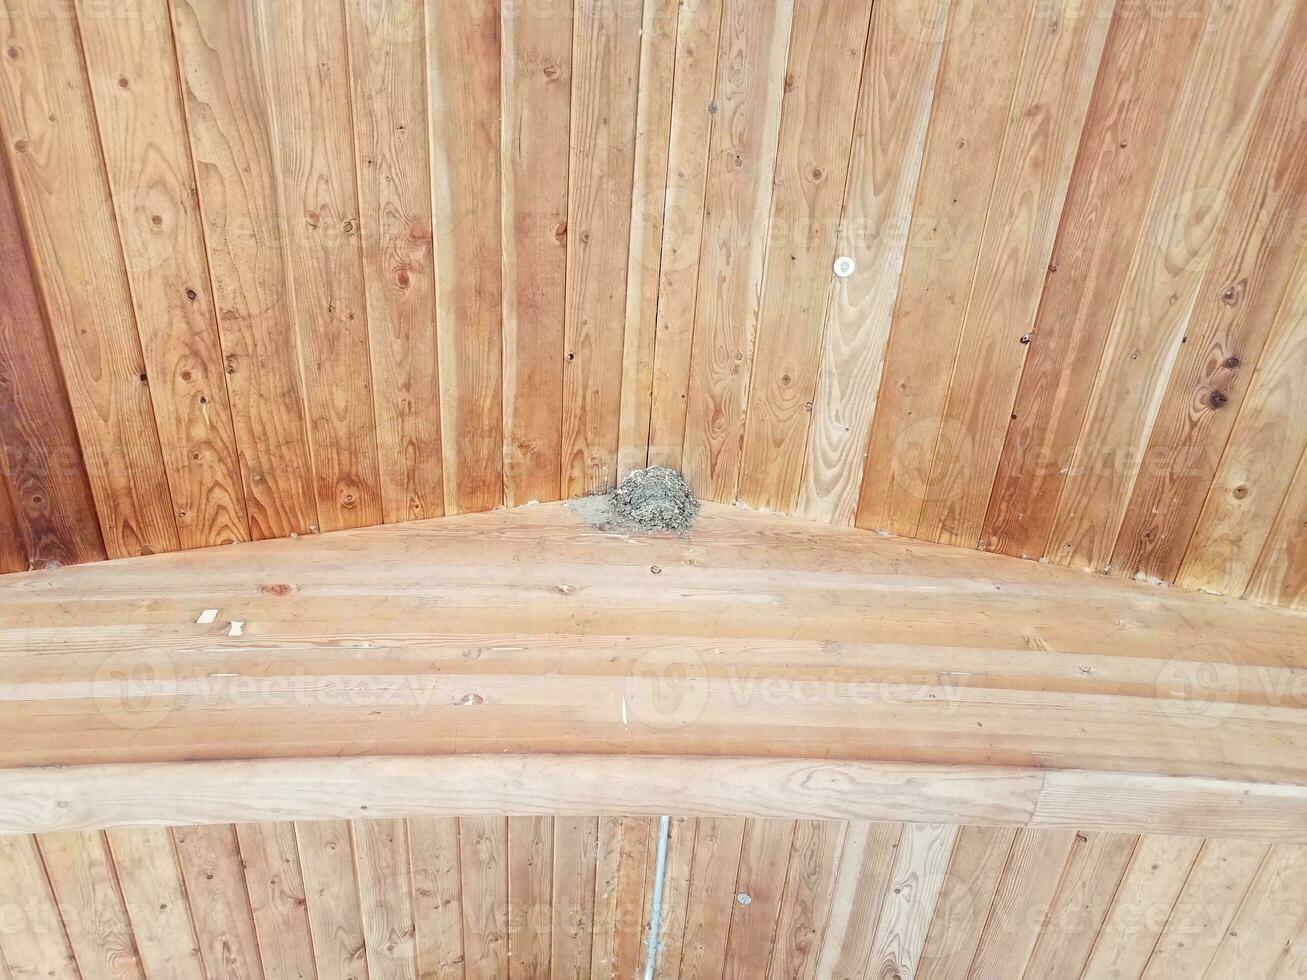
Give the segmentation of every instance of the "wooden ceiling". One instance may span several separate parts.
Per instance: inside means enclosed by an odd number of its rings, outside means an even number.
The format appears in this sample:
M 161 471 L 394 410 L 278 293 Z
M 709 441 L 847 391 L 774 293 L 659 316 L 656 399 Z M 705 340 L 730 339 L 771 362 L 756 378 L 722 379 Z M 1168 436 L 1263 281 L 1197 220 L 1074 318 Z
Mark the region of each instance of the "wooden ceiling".
M 676 817 L 669 823 L 662 905 L 656 919 L 652 904 L 659 822 L 647 817 L 475 817 L 316 823 L 259 823 L 0 837 L 0 900 L 8 926 L 0 934 L 0 974 L 54 980 L 331 977 L 381 980 L 583 980 L 720 980 L 1019 978 L 1285 980 L 1307 976 L 1307 846 L 1227 840 L 912 824 Z M 652 964 L 646 942 L 651 921 L 658 922 Z
M 470 4 L 412 0 L 0 0 L 0 120 L 6 163 L 0 189 L 0 434 L 8 493 L 0 493 L 0 568 L 13 570 L 378 524 L 584 494 L 649 461 L 680 467 L 704 497 L 1294 606 L 1307 597 L 1307 1 L 1288 0 L 1156 4 L 957 0 L 554 0 Z M 831 272 L 839 256 L 853 260 L 848 279 Z

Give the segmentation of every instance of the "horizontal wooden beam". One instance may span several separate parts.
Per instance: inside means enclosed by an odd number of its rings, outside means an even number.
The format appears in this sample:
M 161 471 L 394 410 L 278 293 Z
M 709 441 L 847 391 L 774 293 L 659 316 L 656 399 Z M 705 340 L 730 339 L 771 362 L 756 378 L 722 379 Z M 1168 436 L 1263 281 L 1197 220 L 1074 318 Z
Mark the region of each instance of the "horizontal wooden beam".
M 0 771 L 0 834 L 19 834 L 129 826 L 188 825 L 240 822 L 491 815 L 667 815 L 925 822 L 990 826 L 1019 826 L 1252 839 L 1307 844 L 1307 787 L 1189 778 L 1078 771 L 1049 772 L 1031 768 L 932 766 L 781 759 L 524 755 L 473 755 L 147 764 Z

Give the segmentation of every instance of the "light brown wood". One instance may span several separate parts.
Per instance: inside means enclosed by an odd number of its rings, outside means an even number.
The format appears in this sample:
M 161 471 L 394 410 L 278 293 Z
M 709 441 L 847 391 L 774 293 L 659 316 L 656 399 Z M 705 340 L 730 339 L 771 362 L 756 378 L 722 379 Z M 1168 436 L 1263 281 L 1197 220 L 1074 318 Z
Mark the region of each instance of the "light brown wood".
M 15 920 L 5 931 L 2 944 L 3 960 L 13 974 L 48 977 L 52 980 L 81 980 L 63 922 L 42 861 L 36 837 L 0 837 L 0 895 Z
M 211 292 L 173 45 L 167 0 L 141 3 L 135 17 L 104 17 L 83 6 L 78 25 L 122 247 L 155 417 L 159 429 L 181 548 L 195 548 L 247 540 L 249 532 L 214 301 Z
M 552 922 L 551 976 L 582 978 L 590 976 L 591 957 L 595 908 L 599 818 L 559 815 L 554 822 L 553 860 L 554 878 L 551 902 Z
M 383 521 L 392 522 L 437 517 L 444 513 L 440 408 L 436 336 L 436 283 L 426 89 L 426 17 L 422 0 L 375 0 L 362 4 L 346 4 L 350 70 L 365 292 Z
M 941 891 L 946 881 L 946 871 L 958 832 L 956 827 L 936 824 L 915 824 L 906 826 L 899 840 L 891 877 L 891 889 L 882 902 L 865 970 L 872 975 L 914 975 L 916 970 Z
M 427 4 L 427 52 L 434 230 L 437 241 L 437 323 L 446 514 L 492 509 L 503 501 L 502 238 L 499 113 L 502 109 L 500 26 L 497 8 L 491 5 Z
M 296 823 L 294 831 L 298 844 L 304 883 L 304 893 L 312 943 L 312 950 L 318 976 L 324 980 L 346 980 L 366 973 L 366 950 L 355 858 L 350 824 L 345 821 Z
M 176 55 L 180 68 L 185 113 L 212 288 L 243 478 L 251 536 L 257 540 L 306 533 L 319 522 L 305 419 L 298 340 L 287 269 L 269 103 L 276 77 L 265 63 L 255 38 L 253 7 L 243 3 L 213 5 L 186 0 L 169 0 Z
M 617 478 L 624 340 L 634 200 L 635 144 L 626 134 L 636 129 L 640 64 L 640 15 L 644 4 L 581 4 L 575 6 L 571 122 L 572 141 L 569 160 L 567 301 L 562 402 L 562 492 L 567 498 L 614 486 Z
M 568 173 L 561 163 L 568 155 L 571 116 L 573 0 L 551 0 L 546 4 L 506 4 L 502 21 L 503 153 L 503 227 L 504 501 L 510 506 L 560 499 L 561 442 L 568 238 Z
M 816 972 L 819 977 L 853 975 L 867 964 L 876 935 L 867 925 L 878 922 L 882 903 L 890 889 L 889 882 L 904 826 L 894 823 L 851 822 L 846 830 L 831 900 L 830 914 L 821 940 Z
M 840 216 L 848 187 L 849 155 L 862 80 L 872 5 L 866 0 L 836 0 L 826 4 L 797 6 L 791 33 L 765 261 L 768 272 L 762 289 L 748 394 L 747 420 L 740 463 L 738 498 L 748 506 L 791 513 L 797 505 L 831 290 Z
M 549 973 L 552 954 L 553 907 L 552 903 L 554 830 L 554 819 L 546 817 L 521 817 L 508 820 L 509 976 L 526 980 Z
M 227 826 L 177 828 L 172 833 L 196 936 L 206 975 L 230 978 L 263 977 L 263 966 L 235 828 Z
M 254 925 L 264 964 L 265 976 L 271 980 L 313 977 L 315 970 L 313 943 L 307 911 L 307 901 L 296 831 L 292 823 L 237 824 L 236 831 Z
M 427 818 L 408 821 L 417 954 L 417 969 L 419 977 L 451 980 L 463 977 L 463 949 L 462 902 L 458 821 L 454 818 Z
M 205 975 L 171 834 L 165 828 L 134 828 L 130 830 L 109 830 L 106 835 L 112 856 L 113 867 L 128 915 L 135 946 L 146 976 L 168 976 L 186 980 L 201 980 Z
M 508 832 L 507 821 L 501 817 L 475 817 L 459 819 L 459 848 L 462 886 L 464 966 L 468 980 L 495 980 L 508 974 L 509 909 Z
M 785 64 L 795 4 L 792 0 L 723 0 L 716 88 L 709 110 L 715 115 L 709 162 L 682 466 L 692 486 L 703 498 L 720 501 L 733 499 L 736 488 L 766 246 L 765 229 L 772 199 L 772 176 L 777 158 Z
M 266 78 L 288 78 L 269 100 L 292 305 L 300 348 L 300 363 L 321 530 L 334 530 L 377 524 L 383 516 L 368 318 L 361 238 L 366 231 L 360 209 L 351 106 L 350 63 L 344 8 L 291 0 L 272 6 L 252 4 Z
M 107 551 L 113 557 L 177 550 L 180 545 L 140 341 L 128 287 L 125 266 L 73 16 L 54 15 L 56 0 L 31 5 L 6 1 L 0 25 L 5 56 L 0 74 L 0 100 L 6 149 L 34 266 L 57 345 Z M 182 435 L 168 430 L 164 438 Z
M 353 822 L 352 830 L 365 942 L 368 976 L 374 980 L 416 980 L 416 933 L 410 877 L 409 840 L 407 826 L 403 820 Z

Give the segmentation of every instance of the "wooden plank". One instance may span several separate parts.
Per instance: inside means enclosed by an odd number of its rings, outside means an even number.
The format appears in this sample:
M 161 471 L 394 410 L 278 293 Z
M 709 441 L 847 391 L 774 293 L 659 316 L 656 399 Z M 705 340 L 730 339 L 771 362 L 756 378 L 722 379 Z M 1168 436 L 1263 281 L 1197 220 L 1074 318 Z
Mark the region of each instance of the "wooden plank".
M 631 224 L 625 296 L 625 314 L 618 435 L 617 480 L 648 465 L 664 221 L 669 185 L 673 90 L 681 0 L 645 0 L 641 38 L 635 134 Z
M 229 825 L 179 828 L 172 832 L 191 916 L 205 969 L 205 976 L 225 980 L 257 980 L 265 976 L 235 829 Z
M 1270 849 L 1264 844 L 1214 839 L 1205 842 L 1142 974 L 1144 980 L 1188 976 L 1202 976 L 1210 965 L 1248 890 L 1265 863 Z
M 724 974 L 728 942 L 736 900 L 736 882 L 743 859 L 742 852 L 747 824 L 746 820 L 702 815 L 697 824 L 695 844 L 686 899 L 687 903 L 686 924 L 681 947 L 680 980 L 719 980 Z
M 846 829 L 830 903 L 830 913 L 820 941 L 816 972 L 817 977 L 858 976 L 869 961 L 875 934 L 866 924 L 878 922 L 883 899 L 891 890 L 890 879 L 904 825 L 893 823 L 876 824 L 851 820 Z
M 0 472 L 0 573 L 18 572 L 28 570 L 29 564 L 28 549 L 24 535 L 20 529 L 8 479 L 4 474 Z
M 1265 863 L 1250 887 L 1218 947 L 1206 974 L 1213 977 L 1242 975 L 1250 977 L 1273 976 L 1278 963 L 1291 946 L 1300 926 L 1307 918 L 1307 851 L 1298 846 L 1273 846 Z
M 461 878 L 457 818 L 448 817 L 409 820 L 410 864 L 413 889 L 414 915 L 418 976 L 435 980 L 460 980 L 464 977 Z
M 434 229 L 441 246 L 437 269 L 437 324 L 446 514 L 491 510 L 503 501 L 502 317 L 500 179 L 501 132 L 488 122 L 499 118 L 501 106 L 500 57 L 500 18 L 494 5 L 427 4 L 428 78 Z
M 368 314 L 360 240 L 359 195 L 350 118 L 350 67 L 343 6 L 319 6 L 306 0 L 292 0 L 274 5 L 254 4 L 259 44 L 267 74 L 287 81 L 269 101 L 292 304 L 299 339 L 308 429 L 321 530 L 334 530 L 379 524 L 383 516 L 369 344 Z
M 1177 577 L 1178 585 L 1221 594 L 1242 595 L 1248 587 L 1289 492 L 1295 474 L 1285 461 L 1302 458 L 1307 451 L 1307 250 L 1303 251 L 1271 331 L 1271 336 L 1250 383 L 1250 388 L 1218 467 Z
M 1268 536 L 1265 547 L 1245 595 L 1257 601 L 1307 610 L 1307 538 L 1307 451 L 1305 451 L 1276 522 Z
M 726 944 L 723 980 L 752 980 L 766 975 L 775 939 L 796 825 L 794 820 L 748 820 L 745 827 Z
M 950 374 L 937 368 L 942 352 L 956 351 L 982 241 L 991 191 L 995 183 L 1004 130 L 1009 119 L 1032 3 L 982 4 L 972 0 L 955 0 L 949 16 L 957 23 L 945 40 L 924 159 L 870 435 L 856 523 L 861 527 L 914 535 L 927 489 L 937 440 L 952 444 L 954 433 L 940 433 Z
M 836 883 L 846 839 L 847 825 L 813 821 L 797 821 L 767 975 L 778 980 L 797 980 L 819 976 L 819 962 L 829 917 L 833 911 Z
M 19 53 L 4 59 L 0 85 L 6 151 L 35 269 L 61 360 L 108 554 L 117 557 L 177 550 L 179 541 L 162 453 L 115 220 L 73 18 L 55 12 L 56 0 L 44 0 L 36 6 L 6 1 L 0 25 L 4 50 Z
M 826 4 L 797 6 L 791 34 L 771 202 L 765 267 L 756 332 L 737 495 L 744 504 L 767 510 L 791 513 L 797 506 L 831 291 L 841 210 L 849 183 L 851 143 L 863 69 L 871 14 L 870 0 L 839 0 Z
M 285 822 L 238 824 L 236 830 L 255 929 L 268 980 L 310 980 L 316 973 L 306 894 L 295 826 Z
M 867 922 L 874 936 L 862 976 L 914 976 L 916 971 L 940 894 L 946 880 L 946 872 L 957 835 L 957 827 L 940 824 L 905 824 L 899 843 L 892 872 L 890 893 L 885 896 L 874 926 Z
M 648 463 L 681 469 L 704 225 L 708 168 L 717 112 L 713 97 L 717 82 L 719 36 L 722 24 L 723 0 L 682 0 L 678 17 L 669 142 L 667 182 L 662 223 Z
M 713 138 L 707 183 L 683 456 L 683 470 L 700 497 L 723 502 L 734 499 L 742 444 L 752 352 L 757 326 L 768 236 L 761 233 L 770 214 L 773 178 L 777 157 L 786 60 L 795 0 L 725 0 L 719 47 Z
M 550 817 L 509 818 L 508 829 L 509 977 L 525 980 L 549 974 L 552 952 L 553 909 L 552 905 L 554 822 Z
M 554 820 L 553 863 L 551 976 L 560 980 L 585 980 L 590 977 L 596 895 L 596 881 L 599 829 L 599 817 L 560 816 Z
M 1233 187 L 1229 209 L 1217 233 L 1217 241 L 1153 428 L 1113 554 L 1113 570 L 1119 574 L 1171 581 L 1175 578 L 1235 423 L 1297 263 L 1303 208 L 1307 201 L 1307 100 L 1298 97 L 1307 86 L 1307 10 L 1298 9 L 1259 119 L 1250 139 L 1245 163 Z
M 1184 329 L 1216 242 L 1215 232 L 1230 201 L 1230 194 L 1289 23 L 1290 7 L 1271 1 L 1214 9 L 1203 34 L 1167 140 L 1134 255 L 1125 279 L 1075 454 L 1063 490 L 1046 555 L 1053 562 L 1103 571 L 1108 565 L 1162 393 L 1184 335 Z
M 144 980 L 145 976 L 104 836 L 104 834 L 49 834 L 38 837 L 38 847 L 82 980 Z
M 698 821 L 694 818 L 674 815 L 669 821 L 662 913 L 657 929 L 657 953 L 652 972 L 652 980 L 677 980 L 681 975 L 685 933 L 687 928 Z
M 0 900 L 15 918 L 6 927 L 0 941 L 3 960 L 16 978 L 41 976 L 53 980 L 81 980 L 78 965 L 73 955 L 57 901 L 52 892 L 35 836 L 0 836 Z
M 1053 980 L 1066 975 L 1067 971 L 1081 969 L 1088 962 L 1098 936 L 1139 841 L 1137 836 L 1105 833 L 1077 834 L 1061 883 L 1045 918 L 1044 925 L 1024 976 Z
M 632 222 L 638 82 L 640 59 L 639 20 L 644 4 L 580 4 L 575 9 L 569 183 L 567 298 L 563 384 L 562 493 L 568 498 L 615 485 L 622 395 L 623 335 Z
M 346 821 L 300 822 L 295 825 L 295 835 L 298 841 L 306 907 L 313 944 L 313 954 L 317 975 L 322 980 L 348 980 L 367 975 L 366 946 L 350 826 Z
M 360 215 L 363 231 L 362 251 L 383 521 L 392 522 L 438 517 L 444 513 L 439 388 L 436 342 L 436 299 L 426 86 L 426 23 L 423 0 L 386 0 L 364 4 L 346 4 Z
M 1022 830 L 1016 836 L 971 967 L 971 976 L 1023 976 L 1049 913 L 1077 838 L 1074 831 Z
M 1141 976 L 1154 947 L 1168 920 L 1203 843 L 1201 839 L 1146 835 L 1141 837 L 1097 936 L 1082 975 L 1085 980 Z
M 370 980 L 417 980 L 416 934 L 407 827 L 403 820 L 359 820 L 351 822 L 366 949 L 367 973 Z
M 0 322 L 0 465 L 11 490 L 14 514 L 0 549 L 9 548 L 5 571 L 50 567 L 105 559 L 106 553 L 68 395 L 27 252 L 14 187 L 7 162 L 0 160 Z
M 1036 318 L 1072 171 L 1111 19 L 1110 12 L 1097 7 L 1088 13 L 1074 0 L 1037 7 L 1032 18 L 998 164 L 999 179 L 995 183 L 941 421 L 941 432 L 956 432 L 965 452 L 956 457 L 951 443 L 941 440 L 936 447 L 916 536 L 974 548 L 980 542 L 985 516 Z
M 595 885 L 594 924 L 590 976 L 596 978 L 623 978 L 636 976 L 643 967 L 644 942 L 646 937 L 645 903 L 649 894 L 653 853 L 656 847 L 657 821 L 651 818 L 620 818 L 602 817 L 599 824 L 598 851 Z
M 214 4 L 170 0 L 172 19 L 214 301 L 216 305 L 251 534 L 256 540 L 308 533 L 319 521 L 305 418 L 296 323 L 289 290 L 269 104 L 270 77 L 254 41 L 253 6 L 239 3 Z
M 507 820 L 496 817 L 466 817 L 459 820 L 459 841 L 462 889 L 463 937 L 466 977 L 470 980 L 497 980 L 508 975 L 508 861 Z
M 178 980 L 204 980 L 205 974 L 172 837 L 165 828 L 109 829 L 107 836 L 116 876 L 130 922 L 131 933 L 146 977 L 174 977 Z
M 222 351 L 209 277 L 169 15 L 166 0 L 138 4 L 134 17 L 79 16 L 80 36 L 115 210 L 155 416 L 158 425 L 181 548 L 198 548 L 250 538 Z
M 1015 841 L 1016 831 L 1009 828 L 963 827 L 959 829 L 922 951 L 917 974 L 923 980 L 965 980 L 974 960 Z
M 507 506 L 560 499 L 561 445 L 568 236 L 568 173 L 561 163 L 569 153 L 571 117 L 573 0 L 549 0 L 542 4 L 509 4 L 503 9 L 502 30 L 503 133 L 502 138 L 503 275 L 504 497 Z
M 835 281 L 829 299 L 798 509 L 805 517 L 841 524 L 852 523 L 857 507 L 867 447 L 906 250 L 948 19 L 947 3 L 937 3 L 930 31 L 903 31 L 893 5 L 873 5 L 847 190 L 837 236 L 837 254 L 853 259 L 856 275 Z
M 1043 556 L 1116 308 L 1143 226 L 1146 208 L 1164 156 L 1156 150 L 1168 137 L 1205 21 L 1188 9 L 1118 5 L 1099 75 L 1099 88 L 1091 103 L 1027 359 L 992 494 L 982 542 L 985 549 L 1012 556 L 1038 558 Z

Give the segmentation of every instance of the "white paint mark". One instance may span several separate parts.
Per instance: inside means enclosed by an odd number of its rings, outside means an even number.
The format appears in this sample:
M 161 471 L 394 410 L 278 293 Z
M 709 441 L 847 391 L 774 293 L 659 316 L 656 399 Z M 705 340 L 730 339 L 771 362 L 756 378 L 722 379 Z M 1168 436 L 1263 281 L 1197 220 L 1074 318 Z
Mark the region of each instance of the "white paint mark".
M 848 256 L 840 256 L 835 262 L 834 267 L 834 271 L 837 276 L 841 278 L 848 278 L 852 276 L 856 269 L 856 264 L 853 258 Z
M 245 623 L 242 621 L 231 621 L 228 635 L 231 637 L 239 637 L 244 635 L 244 629 Z
M 621 718 L 624 728 L 629 728 L 629 722 L 628 709 L 625 695 L 623 695 L 621 701 Z
M 219 613 L 219 609 L 205 609 L 196 621 L 197 624 L 211 624 L 215 622 Z

